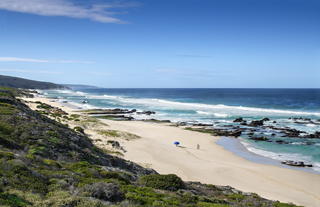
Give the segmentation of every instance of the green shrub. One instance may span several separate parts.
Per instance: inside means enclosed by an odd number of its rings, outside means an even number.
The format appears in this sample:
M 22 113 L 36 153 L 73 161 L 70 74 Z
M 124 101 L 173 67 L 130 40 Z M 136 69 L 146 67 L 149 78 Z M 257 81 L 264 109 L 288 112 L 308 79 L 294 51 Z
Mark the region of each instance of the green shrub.
M 60 135 L 55 131 L 51 130 L 47 132 L 47 135 L 50 136 L 54 137 L 58 137 Z
M 75 129 L 74 130 L 79 133 L 84 134 L 84 129 L 81 127 L 77 126 L 73 128 Z
M 274 203 L 273 206 L 276 207 L 299 207 L 293 204 L 283 203 L 282 203 L 278 201 Z
M 10 159 L 8 160 L 13 159 L 14 159 L 14 153 L 6 151 L 0 151 L 0 160 L 1 158 Z
M 48 159 L 43 159 L 43 163 L 49 166 L 57 167 L 60 168 L 61 166 L 57 161 Z
M 53 108 L 53 107 L 47 104 L 40 102 L 41 103 L 37 102 L 37 104 L 40 104 L 36 106 L 36 108 L 48 110 Z
M 153 202 L 158 201 L 160 201 L 163 196 L 163 195 L 154 191 L 154 189 L 145 187 L 138 187 L 131 185 L 127 185 L 129 186 L 123 186 L 123 190 L 126 192 L 125 197 L 130 201 L 139 204 L 149 206 L 151 206 Z
M 16 110 L 14 106 L 10 104 L 6 103 L 4 103 L 0 102 L 0 114 L 3 115 L 12 115 L 15 111 L 16 113 Z
M 100 130 L 98 133 L 105 136 L 110 137 L 120 137 L 119 131 L 115 130 Z
M 197 207 L 228 207 L 231 205 L 222 204 L 218 204 L 203 202 L 199 202 L 197 205 Z
M 31 146 L 29 150 L 28 149 L 28 154 L 31 155 L 43 155 L 41 154 L 45 153 L 46 149 L 44 146 Z
M 28 168 L 26 164 L 21 161 L 22 160 L 12 159 L 14 160 L 5 161 L 1 161 L 0 166 L 0 175 L 2 175 L 6 180 L 9 186 L 17 189 L 24 190 L 28 189 L 30 191 L 39 193 L 44 194 L 47 192 L 47 179 L 42 176 L 35 171 L 32 170 Z
M 140 179 L 140 184 L 141 184 L 145 186 L 164 190 L 175 191 L 179 189 L 183 189 L 184 187 L 184 182 L 179 177 L 174 174 L 169 174 L 167 175 L 150 175 L 142 176 Z
M 51 137 L 47 140 L 50 142 L 56 144 L 61 144 L 62 141 L 60 141 L 62 140 L 56 137 Z
M 76 119 L 80 118 L 80 115 L 78 114 L 72 114 L 70 115 L 72 119 Z
M 246 196 L 242 194 L 236 193 L 228 195 L 228 199 L 229 198 L 232 200 L 240 201 L 244 199 Z
M 4 122 L 0 122 L 0 133 L 8 135 L 11 134 L 14 130 L 14 128 L 10 125 Z
M 23 207 L 29 205 L 30 203 L 23 199 L 13 194 L 4 193 L 0 193 L 0 205 L 6 206 L 17 207 Z

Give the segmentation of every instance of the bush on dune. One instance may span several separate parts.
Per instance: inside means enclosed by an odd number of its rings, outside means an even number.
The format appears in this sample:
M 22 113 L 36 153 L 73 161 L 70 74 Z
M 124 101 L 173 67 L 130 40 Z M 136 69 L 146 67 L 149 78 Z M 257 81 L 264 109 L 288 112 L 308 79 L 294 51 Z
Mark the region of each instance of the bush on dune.
M 145 186 L 154 188 L 159 189 L 173 191 L 174 191 L 185 188 L 184 187 L 184 182 L 179 177 L 174 174 L 163 175 L 159 175 L 155 174 L 157 175 L 150 175 L 142 176 L 140 179 L 140 183 Z

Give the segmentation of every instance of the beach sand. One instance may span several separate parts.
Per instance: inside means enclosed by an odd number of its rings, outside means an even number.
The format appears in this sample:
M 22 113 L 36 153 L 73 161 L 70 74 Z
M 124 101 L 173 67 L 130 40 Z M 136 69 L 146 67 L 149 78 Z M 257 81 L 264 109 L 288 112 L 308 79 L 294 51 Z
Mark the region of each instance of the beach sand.
M 100 120 L 108 126 L 100 126 L 103 128 L 124 131 L 140 136 L 140 139 L 128 140 L 117 138 L 126 151 L 123 158 L 154 169 L 158 172 L 164 174 L 172 173 L 176 174 L 186 181 L 197 181 L 208 184 L 223 185 L 228 185 L 245 192 L 254 192 L 265 198 L 285 202 L 291 202 L 295 204 L 311 207 L 320 207 L 320 175 L 302 171 L 289 169 L 271 165 L 261 164 L 249 161 L 230 152 L 215 143 L 219 138 L 208 134 L 191 131 L 161 123 L 153 123 L 138 121 L 122 121 Z M 76 110 L 58 102 L 53 102 L 45 98 L 35 98 L 31 99 L 24 99 L 30 101 L 40 101 L 56 107 L 60 107 L 68 113 L 80 113 Z M 101 141 L 100 147 L 106 146 L 101 143 L 105 142 L 109 139 L 98 134 L 92 130 L 89 129 L 85 131 L 91 138 L 96 140 L 98 136 Z M 178 140 L 182 145 L 178 148 L 172 143 Z M 32 109 L 35 107 L 29 103 Z M 201 146 L 197 150 L 197 144 Z

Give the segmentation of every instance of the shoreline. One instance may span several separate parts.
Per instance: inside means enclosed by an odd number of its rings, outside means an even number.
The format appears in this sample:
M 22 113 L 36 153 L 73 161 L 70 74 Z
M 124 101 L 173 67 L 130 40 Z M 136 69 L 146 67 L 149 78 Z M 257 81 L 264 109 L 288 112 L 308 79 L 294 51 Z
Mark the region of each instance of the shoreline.
M 117 139 L 125 149 L 124 158 L 142 165 L 146 167 L 150 167 L 161 173 L 166 174 L 173 173 L 188 181 L 199 181 L 203 183 L 221 185 L 229 185 L 245 192 L 254 192 L 264 197 L 274 200 L 279 200 L 285 202 L 292 202 L 296 204 L 316 207 L 320 200 L 320 187 L 315 184 L 320 183 L 320 176 L 315 174 L 295 169 L 290 169 L 271 165 L 252 162 L 236 155 L 216 143 L 220 138 L 207 134 L 185 130 L 181 128 L 169 126 L 166 124 L 137 121 L 115 121 L 98 119 L 114 130 L 119 130 L 138 135 L 141 138 L 128 141 Z M 62 109 L 69 113 L 79 113 L 77 109 L 69 107 L 69 103 L 51 102 L 52 99 L 36 97 L 28 100 L 33 101 L 37 100 Z M 172 144 L 176 140 L 182 142 L 182 147 L 176 147 Z M 96 141 L 95 135 L 90 129 L 85 131 Z M 197 144 L 200 144 L 200 150 L 195 149 Z
M 225 149 L 233 153 L 237 156 L 241 157 L 249 161 L 262 164 L 275 166 L 288 169 L 307 172 L 320 175 L 320 172 L 312 169 L 312 168 L 301 167 L 297 167 L 281 164 L 281 161 L 252 152 L 247 149 L 238 138 L 238 139 L 227 137 L 222 137 L 215 143 L 221 146 Z
M 248 149 L 245 144 L 236 137 L 238 139 L 234 139 L 233 135 L 222 135 L 217 142 L 218 144 L 220 143 L 227 150 L 249 161 L 256 162 L 262 164 L 267 164 L 290 169 L 308 172 L 316 174 L 320 174 L 320 168 L 314 169 L 315 165 L 312 167 L 298 167 L 287 165 L 280 163 L 285 160 L 279 160 L 273 157 L 267 156 L 261 153 L 257 153 Z M 174 121 L 166 119 L 157 119 L 147 116 L 143 119 L 139 118 L 134 115 L 129 116 L 130 118 L 133 117 L 135 121 L 140 121 L 160 123 L 170 123 L 178 126 L 183 128 L 191 126 L 212 126 L 211 124 L 207 125 L 208 123 L 197 121 Z M 96 107 L 91 106 L 88 108 L 87 104 L 82 104 L 73 102 L 69 102 L 65 103 L 60 101 L 66 99 L 53 99 L 58 100 L 61 105 L 70 108 L 81 111 L 82 110 L 86 110 L 99 109 Z M 237 142 L 240 147 L 238 146 L 235 148 L 230 148 L 229 146 L 225 146 L 221 140 L 229 137 L 231 141 L 229 142 Z M 287 158 L 286 160 L 299 161 L 299 159 L 291 158 Z M 186 123 L 190 125 L 179 125 L 179 123 Z M 99 116 L 104 116 L 103 114 L 94 116 L 94 117 L 99 118 Z M 100 108 L 103 109 L 115 109 L 113 108 Z M 306 163 L 310 163 L 310 161 L 303 161 Z M 196 122 L 200 125 L 195 125 Z M 46 95 L 41 95 L 44 97 Z M 131 119 L 128 120 L 132 121 Z

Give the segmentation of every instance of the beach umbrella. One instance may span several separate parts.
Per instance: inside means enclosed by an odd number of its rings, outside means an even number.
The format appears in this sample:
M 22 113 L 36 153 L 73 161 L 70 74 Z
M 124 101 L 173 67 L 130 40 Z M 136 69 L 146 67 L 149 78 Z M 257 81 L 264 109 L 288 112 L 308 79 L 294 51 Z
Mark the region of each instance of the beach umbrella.
M 176 141 L 175 140 L 174 145 L 178 146 L 180 143 L 181 142 Z

